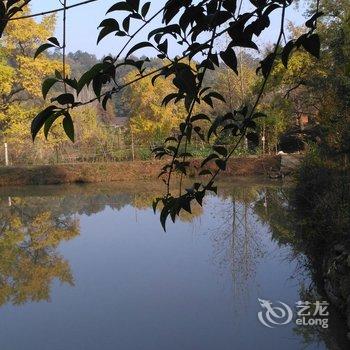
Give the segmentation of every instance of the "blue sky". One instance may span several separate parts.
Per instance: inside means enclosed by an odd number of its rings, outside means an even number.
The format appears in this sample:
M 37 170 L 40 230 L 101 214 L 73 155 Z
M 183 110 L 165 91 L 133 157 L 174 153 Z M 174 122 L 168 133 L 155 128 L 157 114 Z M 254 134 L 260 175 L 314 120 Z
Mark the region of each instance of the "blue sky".
M 81 50 L 96 54 L 99 57 L 112 53 L 117 53 L 124 43 L 123 39 L 117 38 L 112 35 L 104 40 L 96 47 L 96 40 L 98 33 L 97 28 L 99 24 L 105 17 L 106 10 L 113 4 L 119 0 L 99 0 L 99 1 L 74 9 L 68 10 L 67 24 L 68 28 L 67 47 L 68 51 L 74 51 Z M 60 7 L 60 0 L 32 0 L 32 11 L 35 13 Z M 273 43 L 278 33 L 278 16 L 274 16 L 269 32 L 263 36 L 261 40 L 265 43 Z M 303 9 L 298 10 L 292 8 L 288 9 L 287 18 L 297 24 L 301 24 L 305 21 L 302 15 Z M 166 0 L 153 0 L 150 13 L 154 13 L 158 9 L 164 4 Z M 56 36 L 60 39 L 62 32 L 62 16 L 59 14 L 57 25 Z M 82 0 L 68 0 L 69 5 L 80 2 Z M 173 46 L 171 53 L 175 54 L 179 52 L 177 48 Z M 153 27 L 159 25 L 160 21 L 154 23 Z M 152 55 L 151 51 L 148 51 L 144 54 Z M 138 39 L 143 40 L 145 39 L 142 35 Z M 247 4 L 249 0 L 244 0 Z M 142 1 L 143 4 L 146 0 Z

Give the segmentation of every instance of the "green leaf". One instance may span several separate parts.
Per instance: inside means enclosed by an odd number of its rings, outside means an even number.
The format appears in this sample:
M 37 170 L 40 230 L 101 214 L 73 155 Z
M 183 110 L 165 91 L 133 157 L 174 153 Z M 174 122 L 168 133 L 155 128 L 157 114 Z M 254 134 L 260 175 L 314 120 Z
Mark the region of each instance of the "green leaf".
M 172 93 L 166 96 L 165 97 L 162 102 L 162 106 L 167 106 L 171 101 L 172 100 L 177 98 L 178 97 L 178 93 Z
M 126 0 L 126 2 L 131 8 L 137 12 L 138 12 L 139 7 L 140 3 L 140 0 Z
M 221 159 L 217 159 L 215 162 L 217 166 L 218 166 L 220 170 L 225 171 L 226 169 L 226 161 Z
M 100 32 L 97 40 L 97 44 L 105 37 L 110 34 L 116 31 L 119 31 L 119 26 L 118 22 L 114 19 L 104 19 L 106 20 L 102 21 L 99 27 L 103 27 Z
M 205 167 L 203 166 L 205 165 L 210 161 L 214 159 L 218 159 L 220 157 L 216 154 L 215 153 L 211 154 L 206 158 L 202 161 L 201 166 L 201 167 Z
M 222 51 L 220 54 L 221 59 L 223 60 L 226 65 L 230 68 L 238 75 L 238 68 L 237 70 L 238 63 L 236 55 L 234 51 L 231 47 L 229 47 L 225 50 L 227 51 Z
M 109 9 L 106 14 L 111 12 L 118 11 L 124 11 L 133 12 L 131 6 L 130 6 L 125 2 L 119 2 L 115 4 L 110 8 Z
M 223 1 L 223 5 L 222 5 L 225 9 L 233 14 L 235 13 L 237 5 L 237 0 L 225 0 L 227 1 Z
M 165 232 L 166 230 L 166 223 L 167 217 L 168 217 L 170 213 L 168 208 L 166 204 L 165 203 L 164 207 L 161 212 L 160 217 L 161 224 L 164 230 Z
M 74 97 L 74 95 L 70 93 L 65 93 L 60 95 L 56 98 L 51 100 L 51 102 L 57 101 L 59 104 L 64 105 L 69 104 L 73 104 L 75 100 Z
M 322 12 L 319 12 L 315 13 L 307 22 L 306 20 L 305 26 L 309 28 L 314 29 L 316 28 L 316 22 L 318 18 L 324 15 L 324 13 Z
M 208 95 L 207 95 L 203 98 L 201 99 L 212 108 L 214 108 L 213 102 L 210 96 Z
M 74 126 L 73 121 L 70 114 L 67 112 L 64 113 L 65 116 L 63 120 L 63 127 L 66 134 L 70 139 L 73 143 L 75 137 Z
M 44 99 L 46 99 L 47 95 L 50 90 L 59 80 L 55 78 L 49 78 L 45 80 L 42 85 L 42 94 Z
M 58 112 L 48 118 L 44 125 L 44 134 L 46 139 L 48 139 L 48 134 L 51 128 L 54 123 L 62 114 L 62 112 Z
M 58 109 L 55 105 L 51 105 L 39 113 L 33 120 L 31 124 L 31 132 L 33 141 L 34 141 L 38 133 L 45 123 L 51 116 L 55 114 Z
M 194 116 L 191 118 L 191 122 L 193 122 L 191 123 L 201 120 L 211 121 L 209 117 L 207 115 L 203 114 L 199 114 Z
M 57 38 L 55 37 L 51 37 L 47 39 L 48 41 L 58 47 L 60 47 L 60 44 Z
M 132 47 L 126 56 L 126 58 L 130 56 L 133 53 L 138 50 L 143 48 L 150 47 L 154 48 L 154 46 L 149 42 L 142 42 L 140 43 L 139 43 Z
M 161 200 L 161 198 L 157 198 L 153 201 L 152 206 L 154 213 L 156 213 L 157 207 L 159 203 Z
M 151 3 L 150 2 L 146 2 L 143 6 L 141 12 L 141 13 L 144 18 L 146 17 L 149 11 Z
M 195 198 L 199 205 L 202 206 L 203 202 L 203 199 L 205 195 L 205 192 L 203 191 L 197 191 L 199 192 L 195 192 Z
M 122 25 L 123 23 L 123 27 L 125 31 L 126 32 L 128 33 L 129 32 L 130 24 L 130 16 L 129 16 L 124 19 Z
M 292 51 L 295 46 L 295 44 L 293 40 L 290 40 L 285 46 L 282 52 L 282 62 L 287 69 L 288 67 L 288 63 L 289 57 Z
M 226 147 L 218 145 L 214 145 L 213 147 L 214 151 L 215 151 L 219 154 L 225 157 L 226 157 L 228 153 Z
M 192 214 L 191 205 L 191 199 L 186 197 L 182 198 L 181 197 L 180 205 L 182 208 L 183 209 L 187 212 L 191 214 Z
M 63 79 L 61 72 L 56 69 L 55 72 L 55 77 L 60 80 Z
M 320 46 L 321 48 L 320 39 L 318 35 L 319 34 L 312 34 L 312 35 L 304 39 L 301 43 L 305 50 L 315 57 L 319 59 L 320 57 Z
M 79 89 L 78 88 L 78 83 L 76 79 L 71 79 L 67 78 L 63 80 L 65 81 L 64 82 L 75 90 Z
M 261 67 L 260 68 L 262 72 L 264 78 L 266 79 L 270 73 L 273 67 L 273 65 L 275 61 L 276 56 L 275 53 L 269 53 L 266 58 L 259 63 L 261 63 Z M 258 69 L 259 71 L 259 68 Z
M 90 70 L 84 73 L 78 82 L 78 88 L 77 93 L 79 94 L 85 86 L 89 86 L 89 85 L 95 76 L 96 75 L 104 68 L 104 64 L 103 63 L 99 63 L 95 65 L 90 69 Z
M 55 47 L 55 45 L 47 43 L 44 44 L 40 46 L 39 47 L 36 51 L 34 56 L 34 60 L 36 58 L 47 49 Z

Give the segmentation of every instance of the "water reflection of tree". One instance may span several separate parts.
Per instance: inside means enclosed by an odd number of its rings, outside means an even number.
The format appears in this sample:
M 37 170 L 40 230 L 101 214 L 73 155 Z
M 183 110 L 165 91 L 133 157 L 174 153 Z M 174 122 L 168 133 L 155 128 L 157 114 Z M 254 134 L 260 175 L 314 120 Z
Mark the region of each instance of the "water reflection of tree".
M 229 268 L 233 277 L 233 284 L 235 296 L 247 296 L 247 284 L 254 276 L 256 272 L 256 267 L 259 260 L 263 255 L 263 248 L 256 220 L 253 209 L 253 204 L 257 200 L 258 194 L 257 189 L 252 187 L 243 187 L 241 188 L 235 188 L 229 192 L 223 193 L 223 201 L 215 206 L 215 212 L 221 217 L 216 217 L 220 223 L 213 232 L 212 237 L 214 243 L 215 253 L 215 261 L 220 268 Z
M 297 268 L 293 277 L 299 281 L 299 289 L 300 299 L 311 302 L 324 299 L 319 289 L 304 250 L 299 231 L 302 227 L 301 223 L 296 220 L 295 209 L 291 204 L 291 192 L 289 188 L 273 187 L 245 187 L 224 192 L 221 196 L 223 200 L 215 203 L 215 217 L 220 223 L 212 234 L 215 248 L 215 260 L 220 268 L 229 268 L 232 272 L 236 301 L 244 302 L 249 290 L 248 284 L 254 276 L 258 262 L 263 253 L 262 238 L 257 227 L 265 226 L 269 228 L 272 239 L 281 247 L 288 247 L 290 252 L 288 259 L 297 261 Z M 302 340 L 304 348 L 318 344 L 324 343 L 328 349 L 349 349 L 349 343 L 344 332 L 346 328 L 337 311 L 331 309 L 329 322 L 330 328 L 295 326 L 294 331 Z M 308 277 L 312 278 L 310 283 Z
M 7 303 L 18 305 L 30 301 L 49 300 L 52 281 L 57 278 L 61 283 L 73 284 L 73 277 L 68 263 L 56 250 L 61 241 L 70 239 L 79 234 L 79 228 L 78 221 L 69 216 L 61 215 L 55 215 L 50 209 L 49 202 L 46 206 L 40 207 L 36 206 L 31 199 L 18 199 L 11 199 L 11 206 L 6 202 L 0 202 L 0 305 Z
M 289 189 L 277 188 L 267 188 L 263 197 L 255 203 L 254 210 L 259 217 L 261 221 L 269 225 L 272 237 L 280 246 L 288 246 L 291 251 L 290 259 L 295 259 L 298 263 L 298 268 L 295 276 L 299 281 L 299 292 L 300 300 L 314 302 L 326 299 L 323 293 L 322 285 L 319 280 L 319 273 L 315 267 L 314 262 L 315 257 L 310 255 L 304 238 L 306 233 L 310 229 L 298 214 L 298 209 L 292 205 L 292 193 Z M 294 332 L 303 339 L 304 348 L 323 342 L 327 349 L 349 349 L 349 342 L 346 336 L 346 326 L 344 321 L 337 310 L 330 309 L 329 328 L 324 330 L 322 327 L 300 326 L 295 326 Z M 305 277 L 310 277 L 309 282 Z
M 92 215 L 100 212 L 108 208 L 118 211 L 126 206 L 131 205 L 139 209 L 151 209 L 152 198 L 156 195 L 154 191 L 141 191 L 137 193 L 110 189 L 103 192 L 95 191 L 89 191 L 85 194 L 77 188 L 73 192 L 66 191 L 49 196 L 37 196 L 0 199 L 0 306 L 9 303 L 18 305 L 30 302 L 46 301 L 50 300 L 51 285 L 54 280 L 70 285 L 74 285 L 74 279 L 68 262 L 59 254 L 57 249 L 60 243 L 75 238 L 79 233 L 79 219 L 77 215 Z M 181 221 L 190 221 L 202 214 L 202 208 L 196 205 L 193 209 L 193 216 L 184 214 L 180 217 Z
M 74 285 L 74 279 L 68 262 L 58 253 L 57 249 L 60 243 L 71 239 L 79 235 L 79 220 L 75 214 L 91 215 L 103 211 L 107 206 L 115 210 L 119 210 L 132 202 L 133 196 L 127 193 L 109 194 L 98 193 L 86 195 L 74 194 L 36 197 L 17 197 L 0 201 L 0 305 L 8 303 L 19 305 L 27 302 L 50 301 L 51 284 L 55 280 L 70 285 Z

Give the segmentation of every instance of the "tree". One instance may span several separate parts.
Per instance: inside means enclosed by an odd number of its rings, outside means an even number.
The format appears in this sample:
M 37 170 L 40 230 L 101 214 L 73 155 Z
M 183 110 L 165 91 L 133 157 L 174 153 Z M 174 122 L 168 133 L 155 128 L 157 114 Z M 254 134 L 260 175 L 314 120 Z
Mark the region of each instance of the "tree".
M 38 46 L 48 37 L 52 36 L 55 26 L 55 16 L 46 16 L 39 24 L 33 19 L 26 19 L 22 21 L 13 21 L 8 24 L 6 32 L 1 41 L 0 54 L 0 129 L 6 141 L 11 142 L 17 142 L 30 139 L 29 125 L 32 119 L 44 105 L 41 93 L 41 88 L 42 78 L 51 74 L 53 70 L 62 68 L 60 62 L 50 59 L 44 55 L 34 61 L 33 56 Z M 28 14 L 29 10 L 24 11 Z
M 163 96 L 174 92 L 175 91 L 171 84 L 168 80 L 161 78 L 157 80 L 153 88 L 151 78 L 146 78 L 137 83 L 124 94 L 123 98 L 123 102 L 128 108 L 130 112 L 131 124 L 131 128 L 137 142 L 151 145 L 160 142 L 175 130 L 181 120 L 185 109 L 179 104 L 172 104 L 162 105 Z M 125 79 L 125 83 L 134 79 L 135 75 L 135 71 L 128 74 Z
M 319 24 L 319 31 L 324 48 L 320 59 L 312 58 L 304 52 L 296 52 L 290 60 L 286 69 L 280 60 L 272 71 L 270 82 L 267 88 L 268 94 L 262 107 L 268 115 L 280 115 L 279 121 L 284 120 L 284 125 L 279 132 L 282 132 L 295 121 L 301 115 L 307 115 L 312 123 L 320 126 L 322 132 L 320 146 L 326 154 L 342 154 L 346 156 L 350 152 L 349 143 L 349 117 L 350 85 L 349 64 L 350 60 L 349 21 L 350 5 L 346 2 L 341 7 L 337 1 L 324 1 L 321 8 L 327 15 Z M 291 31 L 294 35 L 301 32 L 302 28 L 292 27 Z
M 127 0 L 115 3 L 107 12 L 112 15 L 119 12 L 126 15 L 120 24 L 115 18 L 110 17 L 101 22 L 98 42 L 108 35 L 128 38 L 122 50 L 114 57 L 105 57 L 102 63 L 95 65 L 77 81 L 57 74 L 55 83 L 63 85 L 64 91 L 53 100 L 58 104 L 53 104 L 38 114 L 34 119 L 32 125 L 33 139 L 43 127 L 49 128 L 53 120 L 63 117 L 66 134 L 73 140 L 74 136 L 73 122 L 69 111 L 86 103 L 77 98 L 84 87 L 92 84 L 96 98 L 104 107 L 114 94 L 135 82 L 151 76 L 153 82 L 160 77 L 171 78 L 176 92 L 166 96 L 167 102 L 181 102 L 186 110 L 176 136 L 170 136 L 162 147 L 157 147 L 154 151 L 157 158 L 169 158 L 168 164 L 160 171 L 166 184 L 165 196 L 155 201 L 154 208 L 161 201 L 164 205 L 161 215 L 161 222 L 164 228 L 168 216 L 174 221 L 182 210 L 190 211 L 191 202 L 195 200 L 200 204 L 208 191 L 217 191 L 214 182 L 221 170 L 225 170 L 227 162 L 237 146 L 229 149 L 213 145 L 213 152 L 202 164 L 203 171 L 201 175 L 210 175 L 208 180 L 197 183 L 189 190 L 183 192 L 182 179 L 187 173 L 190 154 L 187 149 L 193 134 L 204 135 L 197 121 L 206 120 L 211 123 L 210 118 L 205 114 L 194 115 L 195 109 L 201 102 L 213 107 L 213 100 L 224 100 L 223 96 L 209 86 L 205 86 L 205 77 L 207 72 L 219 66 L 221 60 L 234 71 L 238 73 L 237 57 L 236 53 L 237 49 L 259 49 L 257 38 L 270 27 L 270 16 L 278 11 L 281 20 L 274 50 L 261 60 L 259 70 L 263 76 L 263 82 L 255 100 L 239 109 L 217 117 L 212 123 L 206 136 L 207 141 L 222 131 L 230 130 L 239 145 L 244 136 L 256 143 L 259 138 L 255 131 L 256 125 L 255 121 L 261 114 L 257 109 L 276 59 L 282 56 L 286 65 L 292 51 L 302 48 L 317 58 L 320 53 L 320 40 L 316 32 L 317 19 L 323 14 L 317 10 L 307 22 L 305 32 L 298 38 L 289 42 L 282 48 L 285 31 L 286 9 L 293 4 L 293 0 L 250 1 L 249 6 L 243 12 L 236 0 L 205 0 L 197 2 L 190 0 L 168 0 L 160 11 L 149 16 L 151 2 L 142 3 L 138 0 Z M 134 60 L 129 57 L 143 48 L 152 48 L 161 59 L 166 59 L 170 62 L 155 70 L 147 70 L 144 66 L 148 59 Z M 137 43 L 128 50 L 124 61 L 120 62 L 121 56 L 140 31 L 145 30 L 148 24 L 161 14 L 164 26 L 149 31 L 148 41 Z M 119 85 L 116 78 L 119 67 L 131 66 L 138 68 L 140 76 L 124 85 Z M 64 36 L 62 45 L 56 38 L 50 40 L 38 49 L 37 55 L 49 47 L 62 48 L 64 57 L 66 44 Z M 180 57 L 170 57 L 168 50 L 172 39 L 182 47 L 184 54 Z M 180 196 L 173 195 L 169 190 L 175 172 L 180 174 Z M 1 9 L 0 16 L 5 22 L 17 12 L 12 5 Z M 224 49 L 217 52 L 215 48 L 216 40 L 228 32 L 229 39 Z M 216 162 L 217 170 L 212 172 L 204 167 L 210 161 Z M 63 2 L 64 24 L 68 8 Z M 45 81 L 45 94 L 53 86 Z M 68 93 L 67 86 L 73 87 L 76 94 Z M 132 30 L 135 23 L 140 23 L 138 30 Z M 11 5 L 22 2 L 14 0 Z

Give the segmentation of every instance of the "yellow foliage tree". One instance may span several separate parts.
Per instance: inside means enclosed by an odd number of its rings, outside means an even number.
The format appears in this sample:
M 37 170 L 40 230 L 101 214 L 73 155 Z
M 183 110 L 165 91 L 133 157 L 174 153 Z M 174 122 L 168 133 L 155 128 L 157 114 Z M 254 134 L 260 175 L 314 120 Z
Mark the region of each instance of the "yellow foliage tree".
M 137 142 L 144 144 L 163 140 L 165 136 L 169 134 L 178 127 L 180 121 L 184 118 L 185 110 L 180 103 L 178 104 L 170 103 L 166 106 L 162 106 L 162 98 L 170 93 L 174 92 L 171 82 L 163 78 L 158 78 L 153 88 L 151 78 L 142 79 L 142 80 L 133 86 L 125 96 L 125 104 L 132 107 L 132 110 L 130 126 Z M 125 81 L 129 81 L 135 77 L 135 73 L 131 72 L 126 76 Z
M 44 102 L 41 96 L 41 86 L 43 78 L 51 74 L 56 69 L 61 70 L 61 62 L 49 58 L 48 56 L 42 55 L 34 61 L 33 57 L 35 52 L 39 45 L 54 34 L 55 22 L 55 16 L 46 16 L 40 23 L 31 18 L 19 21 L 11 21 L 7 27 L 6 34 L 1 41 L 0 54 L 0 131 L 5 141 L 20 143 L 27 142 L 30 138 L 30 125 L 31 121 L 35 115 L 43 106 Z M 29 14 L 29 8 L 24 13 Z
M 253 64 L 248 61 L 253 59 L 242 53 L 238 65 L 239 74 L 238 75 L 226 66 L 219 70 L 218 71 L 218 75 L 214 83 L 214 88 L 224 96 L 226 103 L 220 103 L 220 109 L 224 109 L 231 111 L 235 109 L 239 109 L 242 105 L 248 102 L 252 94 L 254 86 L 257 80 Z

